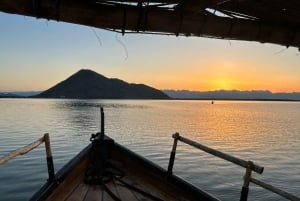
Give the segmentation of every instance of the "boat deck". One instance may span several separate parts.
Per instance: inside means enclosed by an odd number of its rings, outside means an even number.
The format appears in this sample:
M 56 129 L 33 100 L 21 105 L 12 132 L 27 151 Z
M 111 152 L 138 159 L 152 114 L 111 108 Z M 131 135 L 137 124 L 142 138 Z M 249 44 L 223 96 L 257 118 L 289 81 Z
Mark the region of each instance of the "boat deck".
M 111 177 L 108 181 L 95 184 L 86 184 L 86 171 L 91 167 L 91 163 L 88 157 L 83 160 L 80 164 L 70 171 L 66 177 L 60 182 L 58 186 L 47 199 L 47 201 L 154 201 L 179 201 L 196 200 L 194 199 L 188 199 L 186 193 L 183 193 L 182 190 L 173 185 L 166 185 L 165 179 L 160 177 L 150 171 L 145 171 L 145 169 L 140 167 L 135 159 L 115 156 L 118 160 L 114 162 L 115 169 L 110 170 L 119 172 Z M 120 176 L 119 171 L 120 169 L 123 175 Z
M 70 174 L 74 174 L 67 177 L 68 178 L 59 185 L 62 186 L 55 191 L 47 200 L 48 201 L 111 201 L 151 201 L 155 200 L 157 201 L 164 200 L 173 201 L 171 200 L 181 201 L 185 199 L 179 197 L 175 197 L 176 193 L 172 193 L 162 192 L 161 189 L 156 186 L 155 183 L 148 180 L 148 182 L 142 182 L 142 180 L 138 178 L 137 174 L 132 172 L 127 169 L 126 171 L 126 175 L 122 177 L 113 177 L 107 182 L 103 184 L 88 184 L 84 181 L 85 177 L 85 173 L 81 173 L 80 175 L 76 175 L 76 171 Z
M 169 174 L 163 169 L 131 151 L 115 143 L 109 139 L 104 140 L 99 142 L 101 146 L 89 147 L 78 155 L 70 165 L 61 169 L 66 171 L 61 173 L 57 173 L 57 181 L 53 190 L 44 192 L 50 193 L 45 198 L 39 199 L 45 201 L 188 201 L 217 200 L 173 175 Z M 109 147 L 109 154 L 102 155 L 100 154 L 108 150 L 105 146 Z M 41 195 L 39 192 L 37 195 Z
M 86 184 L 83 179 L 83 174 L 80 180 L 76 181 L 66 189 L 65 188 L 63 193 L 59 193 L 58 196 L 53 196 L 47 199 L 50 200 L 73 201 L 113 201 L 120 200 L 135 201 L 170 200 L 179 200 L 168 196 L 164 196 L 160 195 L 156 192 L 151 187 L 142 185 L 140 183 L 136 182 L 134 178 L 129 178 L 131 177 L 126 176 L 122 178 L 122 182 L 116 179 L 112 179 L 112 180 L 104 184 L 100 185 L 94 185 Z M 126 186 L 130 183 L 130 187 Z

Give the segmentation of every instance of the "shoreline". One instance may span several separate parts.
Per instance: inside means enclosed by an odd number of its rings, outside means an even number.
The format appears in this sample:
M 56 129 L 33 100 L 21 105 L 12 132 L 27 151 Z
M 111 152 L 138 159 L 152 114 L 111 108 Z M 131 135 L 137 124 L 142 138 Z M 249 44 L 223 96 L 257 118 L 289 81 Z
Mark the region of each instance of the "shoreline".
M 254 101 L 263 102 L 268 101 L 281 102 L 279 101 L 286 102 L 300 102 L 300 100 L 286 99 L 237 99 L 223 98 L 225 99 L 219 98 L 220 99 L 204 98 L 200 99 L 194 98 L 172 98 L 168 99 L 111 99 L 114 100 L 185 100 L 189 101 L 190 100 L 209 101 Z M 87 100 L 91 99 L 92 100 L 91 98 L 41 98 L 35 97 L 17 96 L 19 97 L 13 96 L 0 96 L 0 99 L 59 99 L 57 100 L 66 99 L 83 100 Z M 107 100 L 109 100 L 109 98 L 108 98 L 96 98 L 100 100 L 102 99 Z

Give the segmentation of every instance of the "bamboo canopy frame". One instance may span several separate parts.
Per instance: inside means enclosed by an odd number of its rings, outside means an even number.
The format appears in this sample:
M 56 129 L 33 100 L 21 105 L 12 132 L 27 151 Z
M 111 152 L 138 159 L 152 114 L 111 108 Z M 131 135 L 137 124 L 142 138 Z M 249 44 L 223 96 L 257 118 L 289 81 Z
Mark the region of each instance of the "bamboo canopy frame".
M 78 24 L 124 33 L 140 33 L 163 34 L 216 38 L 230 40 L 257 41 L 257 42 L 278 44 L 283 46 L 300 48 L 300 0 L 118 0 L 13 0 L 0 0 L 0 11 L 8 13 L 29 16 Z

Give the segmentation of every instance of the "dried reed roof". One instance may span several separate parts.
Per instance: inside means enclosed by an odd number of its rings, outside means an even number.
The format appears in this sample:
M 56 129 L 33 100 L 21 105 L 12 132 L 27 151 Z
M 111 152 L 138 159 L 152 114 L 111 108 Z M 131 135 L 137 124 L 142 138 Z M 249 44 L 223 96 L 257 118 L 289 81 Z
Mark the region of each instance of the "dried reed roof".
M 123 34 L 131 32 L 136 33 L 145 33 L 166 34 L 207 37 L 234 40 L 257 41 L 263 43 L 271 43 L 300 48 L 300 0 L 147 0 L 123 0 L 119 1 L 113 0 L 0 0 L 0 11 L 10 13 L 68 22 L 121 32 Z

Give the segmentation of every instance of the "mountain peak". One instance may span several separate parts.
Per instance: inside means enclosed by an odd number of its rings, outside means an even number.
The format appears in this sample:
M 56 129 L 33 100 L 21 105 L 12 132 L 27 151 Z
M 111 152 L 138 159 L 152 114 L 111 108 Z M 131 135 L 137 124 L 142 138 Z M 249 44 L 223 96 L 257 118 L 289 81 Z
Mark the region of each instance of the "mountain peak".
M 106 77 L 91 70 L 87 69 L 82 69 L 70 76 L 70 77 L 47 90 L 36 96 L 36 97 L 47 98 L 69 98 L 92 99 L 168 99 L 168 96 L 162 92 L 146 85 L 140 84 L 130 84 L 124 81 L 117 79 L 111 79 Z
M 70 76 L 70 77 L 79 75 L 83 76 L 81 75 L 90 75 L 99 76 L 103 76 L 104 78 L 104 76 L 92 70 L 88 69 L 81 69 L 79 70 Z
M 72 75 L 79 74 L 94 74 L 101 75 L 97 73 L 96 72 L 89 69 L 81 69 L 76 73 Z

